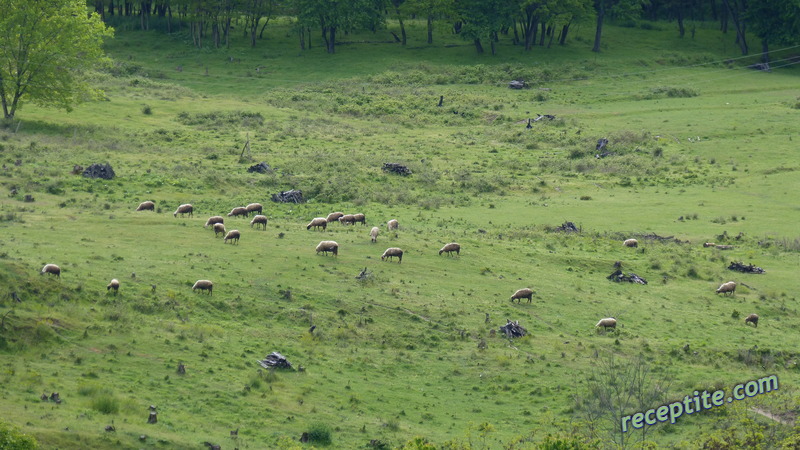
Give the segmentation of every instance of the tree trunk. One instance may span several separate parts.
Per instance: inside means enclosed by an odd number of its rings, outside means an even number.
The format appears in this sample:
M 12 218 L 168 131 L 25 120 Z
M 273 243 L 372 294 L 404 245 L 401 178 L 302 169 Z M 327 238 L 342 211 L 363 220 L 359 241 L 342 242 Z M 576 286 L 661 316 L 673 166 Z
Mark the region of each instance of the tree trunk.
M 305 30 L 304 28 L 300 28 L 299 33 L 299 41 L 301 50 L 305 50 Z
M 539 44 L 539 46 L 544 46 L 544 42 L 546 37 L 546 23 L 542 21 L 540 25 L 541 29 L 541 34 Z
M 329 29 L 329 33 L 330 37 L 327 41 L 327 53 L 332 54 L 336 53 L 335 52 L 335 45 L 336 27 L 330 27 Z
M 679 35 L 682 39 L 685 35 L 685 25 L 684 23 L 682 10 L 679 8 L 677 11 L 677 21 L 679 29 Z
M 479 38 L 475 38 L 477 39 L 474 39 L 474 44 L 476 48 L 477 53 L 482 54 L 484 51 L 481 42 Z
M 399 8 L 395 9 L 397 16 L 401 32 L 401 44 L 402 46 L 406 46 L 407 40 L 406 30 L 404 26 L 404 24 Z
M 562 31 L 561 36 L 559 41 L 559 45 L 565 45 L 566 38 L 569 30 L 570 24 L 569 22 L 562 27 Z
M 433 41 L 433 36 L 432 38 L 433 30 L 433 19 L 431 15 L 427 15 L 427 43 L 432 45 Z
M 603 1 L 601 0 L 598 5 L 597 13 L 596 30 L 595 36 L 594 45 L 592 49 L 593 52 L 600 52 L 601 39 L 602 33 L 602 29 L 605 11 Z
M 736 8 L 733 7 L 730 0 L 722 0 L 730 14 L 737 32 L 736 44 L 739 45 L 743 55 L 747 55 L 749 49 L 746 41 L 745 32 L 745 23 L 740 18 L 738 7 L 738 3 L 735 3 Z
M 523 25 L 523 32 L 525 40 L 525 50 L 527 51 L 531 50 L 536 37 L 537 19 L 534 15 L 530 13 L 526 13 L 525 22 Z
M 761 62 L 767 65 L 768 65 L 770 60 L 769 56 L 768 41 L 765 37 L 765 39 L 762 39 L 762 49 Z

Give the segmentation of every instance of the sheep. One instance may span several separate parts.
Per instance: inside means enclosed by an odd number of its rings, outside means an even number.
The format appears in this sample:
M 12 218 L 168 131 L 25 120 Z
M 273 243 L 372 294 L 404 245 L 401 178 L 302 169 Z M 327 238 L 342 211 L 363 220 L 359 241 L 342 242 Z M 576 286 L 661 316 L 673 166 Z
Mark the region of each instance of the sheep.
M 220 224 L 224 223 L 224 218 L 221 216 L 211 216 L 207 221 L 204 226 L 204 228 L 215 225 L 216 224 Z
M 267 217 L 263 215 L 256 215 L 250 222 L 251 227 L 252 229 L 254 225 L 262 225 L 265 231 L 268 221 Z
M 334 241 L 321 241 L 316 248 L 316 252 L 318 255 L 322 251 L 325 256 L 330 251 L 334 256 L 338 256 L 338 244 Z
M 390 261 L 393 257 L 398 257 L 398 262 L 401 263 L 403 255 L 403 250 L 397 247 L 393 247 L 385 250 L 381 257 L 382 261 L 389 257 Z
M 378 227 L 373 227 L 370 232 L 371 240 L 374 244 L 375 243 L 377 242 L 377 238 L 379 234 L 380 230 Z
M 745 322 L 746 326 L 749 323 L 753 323 L 754 327 L 758 327 L 759 316 L 756 314 L 750 314 L 745 318 Z
M 730 250 L 734 248 L 732 245 L 715 245 L 715 248 L 719 250 Z
M 224 236 L 226 233 L 226 229 L 223 223 L 217 223 L 213 225 L 213 229 L 215 233 L 215 237 L 216 237 L 221 234 Z
M 704 249 L 705 248 L 712 247 L 716 247 L 716 245 L 715 243 L 707 242 L 703 244 Z
M 327 222 L 333 222 L 337 221 L 340 217 L 344 216 L 344 213 L 340 212 L 331 212 L 326 218 Z
M 325 231 L 327 226 L 327 222 L 326 218 L 318 217 L 313 219 L 312 220 L 307 226 L 307 230 L 309 230 L 313 227 L 318 229 L 320 226 Z
M 181 204 L 173 214 L 174 217 L 178 217 L 176 216 L 180 213 L 183 218 L 184 214 L 189 214 L 190 217 L 193 217 L 193 206 L 190 204 Z
M 353 225 L 356 223 L 360 222 L 364 227 L 366 224 L 365 219 L 365 215 L 362 213 L 358 213 L 353 215 Z
M 136 210 L 137 211 L 143 211 L 147 210 L 154 211 L 155 207 L 155 203 L 152 201 L 145 201 L 141 203 L 140 203 Z
M 240 232 L 237 230 L 231 230 L 225 235 L 224 239 L 224 243 L 227 243 L 228 240 L 234 241 L 238 244 L 240 236 Z
M 107 292 L 113 289 L 114 290 L 114 294 L 117 295 L 119 289 L 120 283 L 117 279 L 112 279 L 108 285 L 107 286 Z
M 623 246 L 628 247 L 632 247 L 637 248 L 638 246 L 638 240 L 634 239 L 628 239 L 623 242 Z
M 460 255 L 460 245 L 457 243 L 448 243 L 439 251 L 439 255 L 446 252 L 450 256 L 452 256 L 452 252 L 456 252 L 457 255 Z
M 516 299 L 520 303 L 522 298 L 528 298 L 528 303 L 532 303 L 532 299 L 533 291 L 529 288 L 523 288 L 518 290 L 512 295 L 510 300 L 512 301 Z
M 387 227 L 389 231 L 396 230 L 398 229 L 399 225 L 397 220 L 396 219 L 392 219 L 387 222 Z
M 247 211 L 246 207 L 234 207 L 229 214 L 227 214 L 228 217 L 243 216 L 247 216 Z
M 354 224 L 355 220 L 355 216 L 352 214 L 346 214 L 342 216 L 338 219 L 339 223 L 344 225 L 349 224 Z
M 59 279 L 61 270 L 59 266 L 55 264 L 46 264 L 42 269 L 40 273 L 40 275 L 42 275 L 46 273 L 54 275 L 56 275 Z
M 259 203 L 253 203 L 249 204 L 245 207 L 246 211 L 246 216 L 249 216 L 250 213 L 256 213 L 261 214 L 263 210 L 263 206 Z
M 193 285 L 192 290 L 195 291 L 199 289 L 208 291 L 209 295 L 213 295 L 213 284 L 211 281 L 207 280 L 199 280 Z
M 737 284 L 733 281 L 728 281 L 730 282 L 723 283 L 716 291 L 717 294 L 722 293 L 725 295 L 730 293 L 731 294 L 735 293 L 736 285 Z
M 596 327 L 600 327 L 602 326 L 606 331 L 609 327 L 615 329 L 617 324 L 617 320 L 615 318 L 611 317 L 609 318 L 604 318 L 599 321 L 596 325 Z

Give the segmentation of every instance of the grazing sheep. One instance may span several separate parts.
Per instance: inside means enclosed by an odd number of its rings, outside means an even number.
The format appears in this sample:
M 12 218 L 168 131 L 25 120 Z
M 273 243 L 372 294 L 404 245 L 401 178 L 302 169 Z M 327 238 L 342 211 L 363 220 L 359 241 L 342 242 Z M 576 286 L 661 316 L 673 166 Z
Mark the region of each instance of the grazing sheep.
M 107 291 L 110 291 L 112 288 L 114 291 L 115 296 L 117 294 L 119 289 L 120 283 L 117 279 L 112 279 L 108 285 L 107 286 Z
M 634 247 L 634 248 L 638 247 L 638 240 L 634 239 L 628 239 L 623 242 L 623 246 L 628 247 Z
M 249 216 L 250 213 L 256 213 L 261 214 L 263 210 L 263 206 L 259 203 L 253 203 L 249 204 L 245 207 L 246 211 L 246 216 Z
M 394 247 L 390 248 L 389 248 L 382 254 L 381 259 L 382 261 L 389 257 L 390 260 L 394 257 L 398 257 L 399 263 L 403 262 L 402 261 L 403 254 L 403 250 L 399 248 Z
M 352 214 L 346 214 L 342 216 L 338 219 L 339 223 L 344 225 L 349 224 L 354 224 L 355 220 L 355 216 Z
M 212 226 L 216 224 L 220 224 L 224 223 L 224 218 L 221 216 L 211 216 L 207 221 L 204 226 L 204 228 L 207 228 L 208 226 Z
M 326 218 L 327 222 L 333 222 L 337 221 L 340 217 L 344 216 L 344 213 L 340 212 L 331 212 Z
M 756 313 L 748 315 L 745 319 L 745 324 L 752 323 L 756 328 L 758 325 L 759 317 Z
M 734 248 L 732 245 L 715 245 L 715 248 L 719 250 L 730 250 Z
M 215 237 L 216 237 L 221 234 L 224 236 L 226 233 L 226 229 L 223 223 L 216 223 L 213 225 L 213 229 L 215 233 Z
M 511 301 L 517 299 L 519 304 L 522 298 L 528 298 L 528 303 L 532 303 L 532 299 L 533 291 L 528 288 L 523 288 L 516 291 L 511 297 Z
M 366 224 L 365 219 L 365 215 L 362 213 L 358 213 L 353 215 L 353 224 L 360 222 L 361 224 L 365 226 Z
M 334 256 L 338 256 L 338 244 L 334 241 L 321 241 L 316 248 L 316 252 L 317 254 L 321 252 L 325 255 L 330 251 Z
M 176 216 L 180 213 L 182 218 L 185 214 L 189 214 L 190 217 L 193 217 L 193 206 L 190 204 L 181 204 L 173 214 L 174 217 L 178 217 Z
M 399 225 L 398 221 L 396 219 L 392 219 L 387 222 L 387 227 L 389 231 L 396 230 L 398 229 Z
M 237 230 L 231 230 L 225 235 L 224 239 L 224 243 L 227 243 L 228 240 L 235 241 L 238 245 L 238 243 L 240 236 L 240 232 Z
M 380 230 L 378 227 L 373 227 L 370 232 L 371 240 L 374 244 L 375 243 L 377 242 L 377 238 L 379 234 Z
M 234 207 L 229 214 L 226 214 L 230 217 L 241 216 L 247 216 L 247 211 L 246 207 Z
M 611 317 L 612 318 L 605 318 L 600 320 L 596 325 L 596 327 L 603 327 L 605 331 L 609 328 L 613 328 L 615 329 L 617 324 L 617 320 L 615 318 Z
M 56 275 L 59 279 L 61 270 L 59 266 L 55 264 L 46 264 L 42 269 L 40 273 L 42 275 L 46 273 Z
M 265 231 L 268 221 L 267 217 L 263 215 L 256 215 L 250 222 L 251 227 L 252 229 L 254 225 L 262 225 Z
M 136 210 L 137 211 L 143 211 L 147 210 L 154 211 L 155 207 L 155 203 L 152 201 L 147 201 L 140 203 Z
M 195 291 L 198 289 L 208 291 L 209 295 L 213 295 L 213 284 L 211 281 L 207 280 L 199 280 L 193 285 L 192 290 Z
M 452 256 L 452 252 L 454 252 L 458 255 L 460 255 L 460 245 L 457 243 L 448 243 L 439 251 L 439 255 L 446 252 L 450 256 Z
M 716 245 L 715 243 L 707 242 L 703 244 L 704 249 L 705 248 L 712 247 L 716 247 Z
M 327 222 L 326 218 L 318 217 L 313 219 L 312 220 L 307 226 L 307 230 L 309 230 L 313 227 L 318 229 L 320 226 L 325 231 L 327 226 Z
M 727 294 L 731 294 L 735 293 L 736 285 L 737 284 L 733 281 L 728 281 L 730 282 L 723 283 L 716 291 L 717 294 L 722 293 L 725 295 Z

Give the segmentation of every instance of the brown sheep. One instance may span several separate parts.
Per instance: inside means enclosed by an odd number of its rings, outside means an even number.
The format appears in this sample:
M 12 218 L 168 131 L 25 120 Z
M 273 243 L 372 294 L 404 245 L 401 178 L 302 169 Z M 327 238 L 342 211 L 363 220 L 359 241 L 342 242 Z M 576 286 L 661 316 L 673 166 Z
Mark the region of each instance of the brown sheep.
M 267 217 L 263 215 L 256 215 L 250 222 L 251 227 L 252 229 L 254 225 L 259 225 L 263 226 L 263 228 L 265 231 L 268 221 Z
M 136 210 L 137 211 L 146 211 L 144 210 L 154 211 L 155 209 L 155 203 L 152 201 L 147 201 L 140 203 Z
M 208 226 L 212 226 L 219 223 L 220 224 L 224 223 L 224 218 L 221 216 L 211 216 L 207 221 L 204 226 L 204 228 L 207 228 Z
M 61 270 L 59 266 L 55 264 L 46 264 L 42 269 L 40 273 L 42 275 L 46 273 L 54 275 L 56 275 L 59 279 Z
M 396 219 L 392 219 L 387 222 L 387 227 L 389 231 L 396 230 L 398 229 L 399 225 L 398 221 Z
M 448 243 L 439 251 L 439 255 L 441 255 L 446 252 L 450 256 L 452 256 L 452 252 L 454 252 L 458 255 L 460 255 L 460 245 L 457 243 Z
M 611 317 L 612 318 L 605 318 L 600 320 L 596 325 L 596 327 L 600 327 L 602 326 L 606 331 L 609 327 L 615 329 L 617 324 L 617 320 L 615 318 Z
M 120 283 L 117 279 L 112 279 L 108 285 L 107 286 L 107 291 L 114 290 L 114 294 L 117 295 L 119 289 Z
M 522 298 L 528 298 L 528 303 L 532 303 L 532 299 L 533 291 L 528 288 L 523 288 L 516 291 L 511 297 L 511 301 L 517 299 L 519 304 Z
M 327 222 L 326 218 L 318 217 L 313 219 L 312 220 L 307 226 L 307 230 L 310 230 L 312 227 L 317 229 L 321 227 L 325 231 L 327 226 Z
M 627 247 L 631 247 L 635 248 L 638 247 L 638 240 L 634 239 L 628 239 L 623 242 L 623 246 Z
M 245 207 L 246 211 L 246 216 L 249 216 L 250 213 L 256 213 L 261 214 L 263 211 L 263 206 L 259 203 L 253 203 L 249 204 Z
M 193 206 L 190 204 L 181 204 L 172 215 L 176 218 L 179 213 L 183 218 L 184 214 L 188 214 L 190 216 L 188 217 L 193 217 Z
M 759 316 L 756 314 L 749 314 L 745 319 L 745 324 L 751 323 L 756 327 L 758 326 Z
M 355 221 L 355 216 L 352 214 L 346 214 L 341 217 L 338 220 L 341 224 L 345 225 L 349 224 L 353 225 Z
M 723 295 L 731 294 L 731 295 L 735 293 L 736 285 L 737 284 L 733 281 L 729 281 L 729 282 L 724 283 L 716 290 L 716 294 L 723 293 Z
M 224 236 L 226 233 L 226 229 L 223 223 L 216 223 L 213 225 L 213 229 L 215 233 L 215 237 L 216 237 L 221 234 Z
M 375 243 L 377 242 L 377 238 L 379 234 L 380 230 L 378 227 L 373 227 L 370 232 L 371 240 L 371 242 Z
M 231 210 L 231 212 L 227 214 L 228 217 L 243 216 L 247 216 L 247 211 L 246 207 L 236 207 Z
M 192 290 L 195 291 L 199 289 L 208 291 L 209 295 L 213 295 L 213 284 L 211 281 L 207 280 L 199 280 L 193 285 Z
M 321 252 L 325 255 L 330 251 L 334 256 L 338 256 L 338 244 L 334 241 L 321 241 L 316 248 L 316 252 L 317 254 Z
M 240 232 L 237 230 L 231 230 L 225 235 L 224 239 L 224 243 L 227 243 L 228 240 L 235 241 L 236 244 L 238 244 L 240 236 Z
M 365 215 L 361 213 L 358 213 L 353 215 L 353 225 L 360 222 L 364 227 L 366 224 L 365 219 Z
M 402 261 L 403 253 L 404 253 L 402 249 L 394 247 L 388 249 L 382 254 L 381 259 L 382 261 L 389 257 L 390 262 L 393 257 L 398 257 L 398 262 L 401 263 Z
M 337 221 L 340 217 L 344 216 L 344 213 L 340 212 L 331 212 L 326 218 L 327 222 L 331 223 Z

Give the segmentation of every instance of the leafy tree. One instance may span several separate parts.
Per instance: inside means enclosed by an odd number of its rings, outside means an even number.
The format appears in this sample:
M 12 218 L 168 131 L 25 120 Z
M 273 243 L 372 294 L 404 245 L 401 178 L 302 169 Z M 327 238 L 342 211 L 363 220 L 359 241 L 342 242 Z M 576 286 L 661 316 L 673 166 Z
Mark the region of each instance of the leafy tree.
M 314 23 L 320 27 L 326 47 L 327 53 L 335 53 L 337 33 L 366 28 L 374 28 L 383 21 L 381 13 L 383 4 L 381 0 L 296 0 L 295 5 L 297 12 L 298 20 L 302 26 Z
M 641 14 L 641 8 L 648 0 L 594 0 L 595 11 L 597 16 L 596 23 L 596 29 L 594 45 L 592 49 L 593 52 L 599 52 L 602 34 L 602 28 L 607 14 L 622 18 L 635 16 L 637 14 Z
M 406 0 L 407 7 L 407 11 L 425 17 L 427 22 L 427 44 L 433 44 L 433 21 L 437 18 L 447 15 L 452 14 L 453 8 L 453 0 Z
M 464 39 L 472 39 L 479 54 L 483 52 L 482 40 L 488 40 L 491 44 L 492 55 L 496 53 L 495 44 L 497 40 L 497 34 L 503 27 L 512 24 L 513 4 L 505 0 L 455 0 L 455 8 L 464 25 L 460 32 Z
M 759 37 L 762 43 L 762 62 L 769 63 L 769 44 L 795 44 L 800 42 L 800 0 L 760 0 L 748 3 L 745 19 L 750 27 L 750 31 Z
M 51 106 L 71 111 L 73 105 L 99 95 L 80 74 L 106 61 L 101 45 L 103 38 L 112 36 L 113 30 L 105 26 L 95 12 L 87 16 L 86 2 L 80 0 L 0 0 L 0 93 L 4 117 L 12 120 L 25 99 L 43 106 Z

